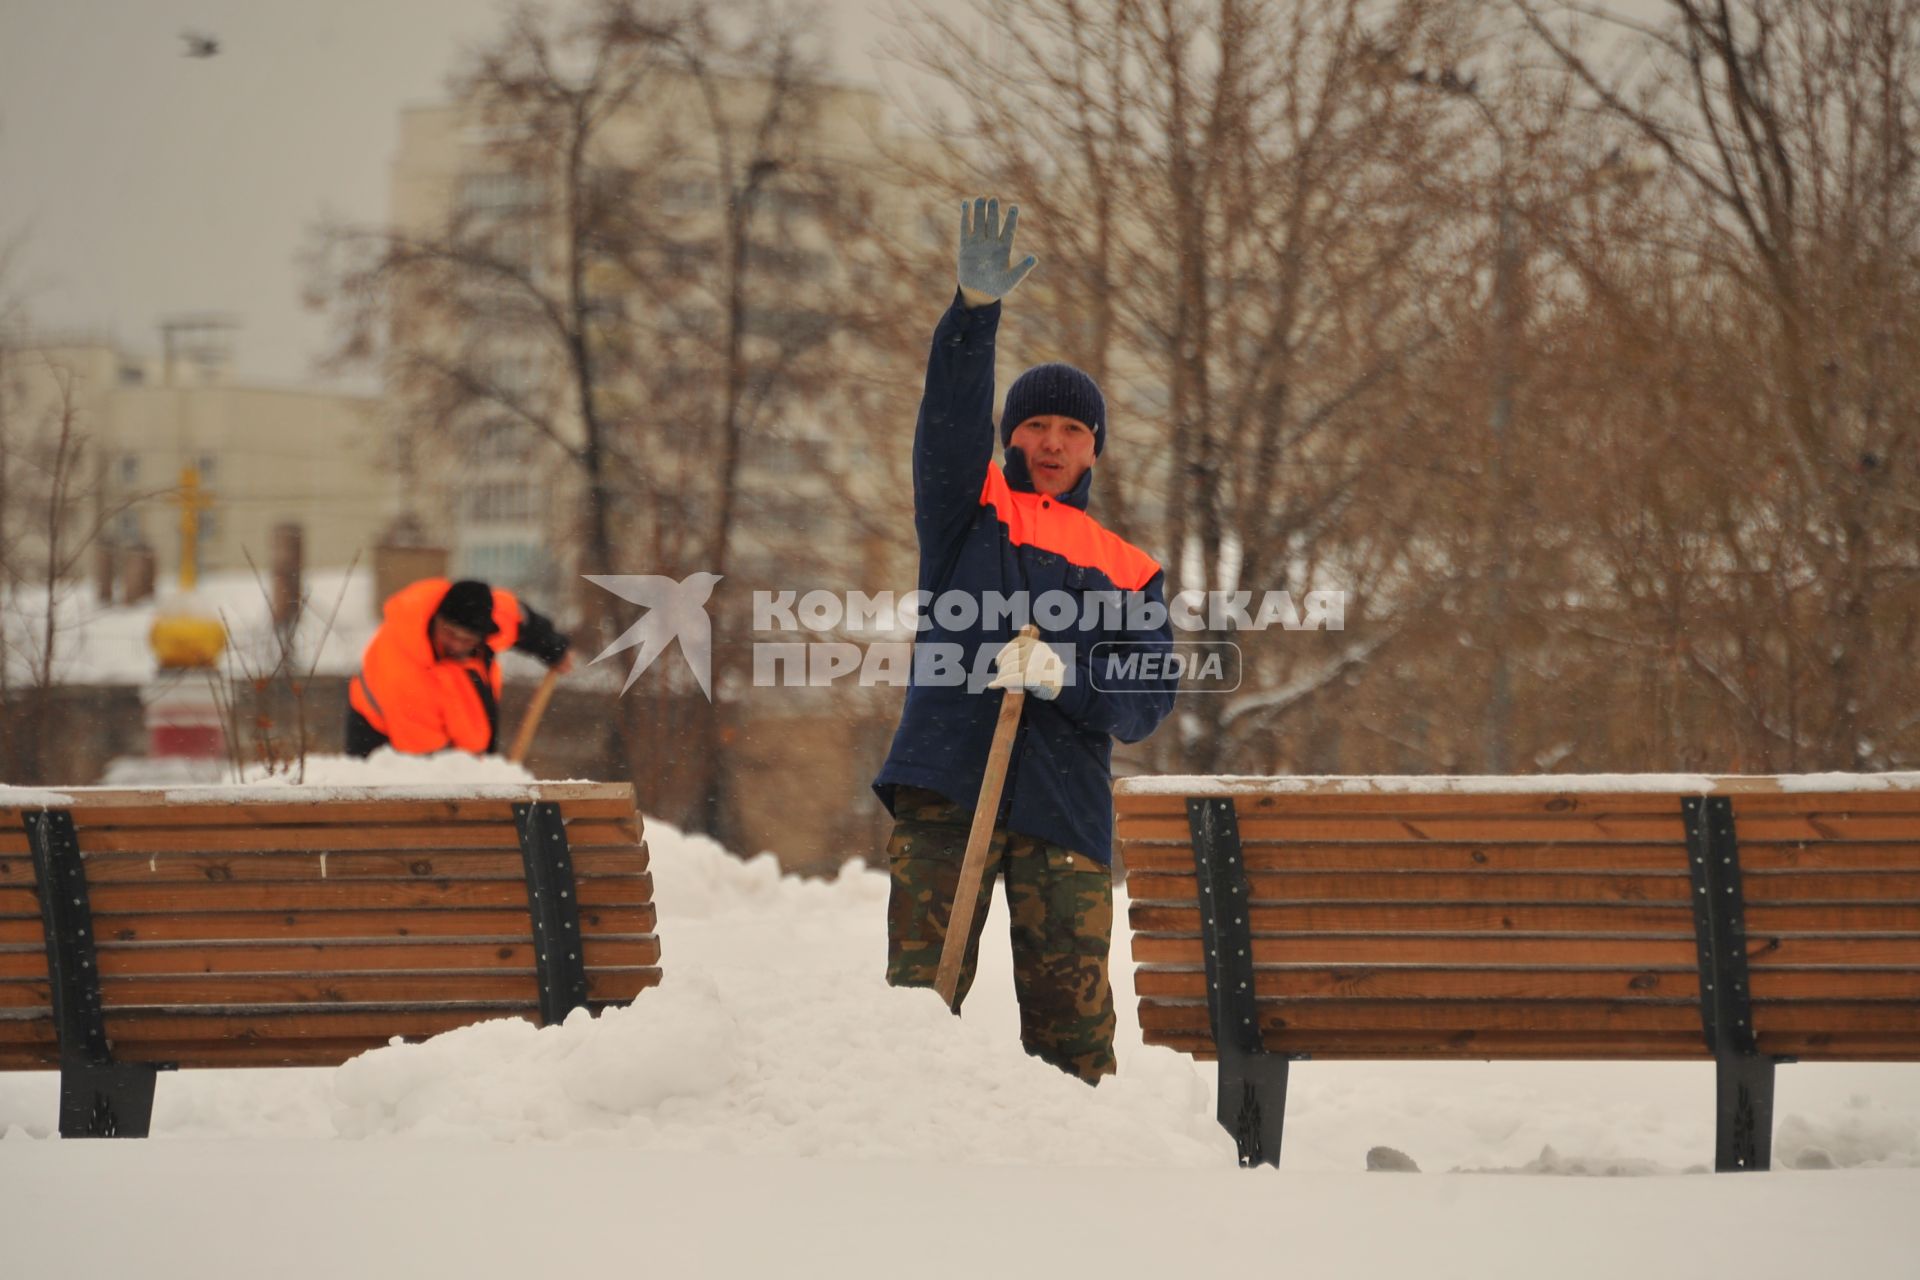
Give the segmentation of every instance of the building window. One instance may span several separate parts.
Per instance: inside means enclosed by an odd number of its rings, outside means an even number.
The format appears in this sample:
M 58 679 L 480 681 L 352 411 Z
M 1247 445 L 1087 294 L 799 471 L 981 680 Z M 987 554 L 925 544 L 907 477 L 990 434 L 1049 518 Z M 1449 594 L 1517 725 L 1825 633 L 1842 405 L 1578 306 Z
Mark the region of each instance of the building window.
M 131 486 L 138 483 L 140 468 L 138 455 L 128 454 L 122 456 L 119 461 L 119 479 L 121 484 Z
M 525 481 L 485 482 L 477 484 L 470 490 L 468 502 L 468 518 L 476 523 L 515 522 L 530 520 L 534 514 L 534 496 L 531 484 Z
M 490 541 L 472 544 L 464 548 L 459 556 L 461 576 L 473 578 L 498 585 L 521 586 L 542 582 L 549 568 L 543 548 L 535 542 L 521 541 Z
M 475 461 L 486 463 L 523 463 L 531 456 L 532 428 L 519 426 L 512 422 L 493 420 L 478 428 L 474 441 L 473 452 Z
M 461 181 L 457 199 L 459 208 L 464 212 L 475 214 L 496 214 L 527 210 L 538 204 L 538 185 L 527 175 L 510 171 L 467 175 Z

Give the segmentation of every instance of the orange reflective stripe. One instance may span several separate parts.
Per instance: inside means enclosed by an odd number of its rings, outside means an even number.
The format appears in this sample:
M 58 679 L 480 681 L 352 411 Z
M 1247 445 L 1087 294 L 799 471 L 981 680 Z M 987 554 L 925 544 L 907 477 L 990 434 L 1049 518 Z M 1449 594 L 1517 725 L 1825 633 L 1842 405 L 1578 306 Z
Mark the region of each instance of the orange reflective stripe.
M 374 728 L 384 733 L 386 718 L 384 710 L 374 696 L 363 671 L 356 674 L 350 687 L 350 700 Z M 365 706 L 356 705 L 364 700 Z M 352 695 L 356 693 L 360 696 L 356 699 Z
M 999 465 L 990 462 L 980 500 L 982 505 L 992 507 L 1015 546 L 1025 545 L 1061 555 L 1071 563 L 1102 572 L 1121 590 L 1138 590 L 1147 586 L 1161 566 L 1144 552 L 1108 530 L 1084 512 L 1039 494 L 1012 491 Z

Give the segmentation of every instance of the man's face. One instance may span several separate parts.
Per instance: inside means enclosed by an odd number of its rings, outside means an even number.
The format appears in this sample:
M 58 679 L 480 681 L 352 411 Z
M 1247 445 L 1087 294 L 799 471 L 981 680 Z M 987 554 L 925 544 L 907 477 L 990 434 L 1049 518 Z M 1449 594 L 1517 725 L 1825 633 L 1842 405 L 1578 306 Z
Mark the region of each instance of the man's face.
M 1072 489 L 1093 464 L 1095 456 L 1094 434 L 1087 425 L 1075 419 L 1059 415 L 1043 415 L 1027 419 L 1014 428 L 1009 444 L 1022 450 L 1036 491 L 1048 496 L 1057 496 Z
M 443 659 L 461 660 L 474 656 L 482 645 L 484 639 L 476 633 L 435 615 L 431 621 L 430 635 L 436 654 Z

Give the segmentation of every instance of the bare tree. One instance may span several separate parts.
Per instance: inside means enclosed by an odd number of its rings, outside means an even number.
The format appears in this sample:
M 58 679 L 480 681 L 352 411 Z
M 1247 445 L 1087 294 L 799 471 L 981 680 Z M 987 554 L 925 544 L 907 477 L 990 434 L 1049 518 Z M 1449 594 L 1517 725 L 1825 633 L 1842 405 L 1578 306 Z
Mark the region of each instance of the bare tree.
M 316 295 L 341 313 L 339 357 L 379 363 L 402 401 L 428 467 L 443 468 L 483 436 L 556 461 L 578 496 L 579 524 L 553 530 L 579 573 L 732 574 L 745 548 L 763 555 L 792 544 L 748 502 L 755 452 L 836 418 L 834 360 L 886 318 L 846 282 L 856 262 L 836 251 L 863 238 L 868 213 L 847 161 L 822 142 L 823 119 L 839 105 L 822 80 L 808 13 L 786 4 L 593 0 L 556 17 L 529 3 L 513 9 L 504 32 L 452 80 L 452 102 L 488 138 L 469 200 L 437 229 L 328 230 L 316 248 Z M 712 830 L 725 812 L 720 710 L 689 696 L 676 664 L 661 664 L 619 714 L 626 768 L 664 811 Z M 589 655 L 619 632 L 600 593 L 580 596 Z M 718 648 L 717 687 L 739 674 L 744 646 Z M 744 614 L 744 594 L 726 582 L 717 601 L 722 620 Z
M 0 332 L 0 722 L 4 722 L 4 768 L 8 776 L 27 781 L 47 781 L 55 699 L 63 678 L 63 638 L 71 624 L 62 611 L 90 552 L 109 523 L 131 500 L 109 506 L 102 502 L 90 438 L 81 421 L 75 373 L 42 351 L 19 348 Z M 28 396 L 28 387 L 47 394 Z
M 1920 77 L 1920 6 L 1898 0 L 1790 4 L 1772 0 L 1667 0 L 1660 23 L 1648 26 L 1610 9 L 1513 1 L 1536 41 L 1597 109 L 1667 160 L 1680 233 L 1659 251 L 1664 270 L 1686 281 L 1685 297 L 1659 315 L 1666 344 L 1685 344 L 1688 368 L 1666 384 L 1689 392 L 1690 419 L 1672 423 L 1701 482 L 1690 494 L 1709 561 L 1696 574 L 1684 660 L 1693 679 L 1735 717 L 1745 758 L 1776 768 L 1875 767 L 1914 750 L 1914 684 L 1894 655 L 1919 621 L 1913 589 L 1920 565 L 1913 515 L 1920 501 L 1912 460 L 1920 380 L 1908 355 L 1920 308 L 1914 265 L 1920 230 L 1912 142 Z M 1615 37 L 1613 62 L 1590 37 L 1597 26 Z

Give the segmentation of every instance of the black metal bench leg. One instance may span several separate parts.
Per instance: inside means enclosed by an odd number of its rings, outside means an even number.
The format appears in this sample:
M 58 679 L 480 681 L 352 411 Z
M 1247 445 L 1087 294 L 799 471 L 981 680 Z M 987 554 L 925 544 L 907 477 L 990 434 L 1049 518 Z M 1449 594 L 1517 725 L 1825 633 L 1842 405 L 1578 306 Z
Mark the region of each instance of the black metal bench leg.
M 1219 1063 L 1219 1093 L 1217 1109 L 1218 1122 L 1236 1139 L 1240 1167 L 1279 1166 L 1286 1101 L 1289 1060 L 1283 1057 L 1264 1055 L 1241 1058 L 1223 1055 Z
M 1775 1070 L 1774 1059 L 1762 1056 L 1728 1055 L 1716 1059 L 1716 1171 L 1764 1171 L 1770 1168 Z
M 96 1063 L 82 1062 L 62 1065 L 59 1126 L 62 1138 L 95 1137 L 147 1137 L 149 1132 L 158 1066 L 144 1063 Z

